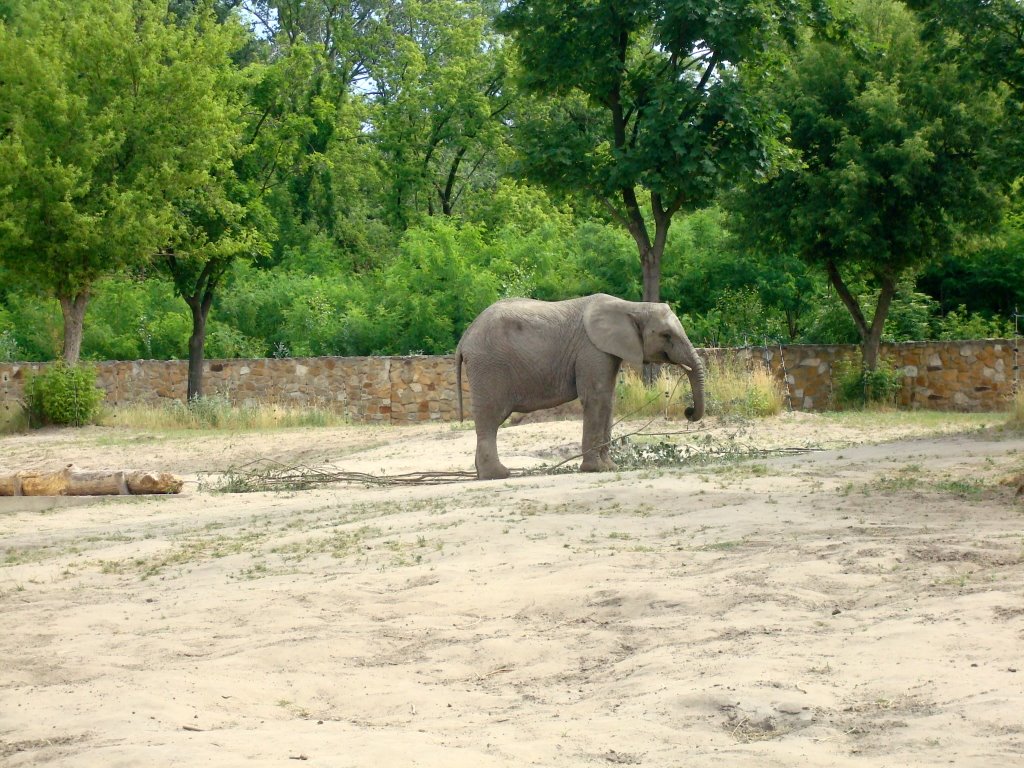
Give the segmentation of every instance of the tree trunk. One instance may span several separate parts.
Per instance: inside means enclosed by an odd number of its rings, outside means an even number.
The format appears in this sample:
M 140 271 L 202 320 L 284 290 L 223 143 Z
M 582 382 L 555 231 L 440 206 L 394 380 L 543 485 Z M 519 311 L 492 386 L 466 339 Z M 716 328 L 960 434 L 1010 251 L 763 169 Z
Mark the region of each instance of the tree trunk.
M 64 322 L 64 332 L 62 356 L 65 363 L 70 366 L 77 365 L 80 357 L 84 324 L 84 316 L 89 296 L 88 291 L 84 290 L 72 296 L 59 296 Z
M 192 316 L 192 332 L 189 339 L 189 360 L 187 390 L 187 401 L 191 402 L 202 397 L 204 356 L 206 324 L 213 297 L 212 290 L 206 290 L 200 299 L 196 296 L 191 297 L 187 300 Z
M 174 279 L 177 292 L 189 306 L 192 316 L 192 331 L 189 341 L 189 363 L 187 387 L 187 401 L 191 402 L 202 396 L 205 337 L 207 320 L 217 285 L 231 263 L 231 258 L 213 258 L 205 263 L 197 277 L 187 261 L 179 261 L 172 249 L 163 253 L 169 271 Z
M 23 471 L 4 474 L 0 472 L 0 496 L 76 496 L 179 493 L 183 485 L 182 480 L 168 473 L 125 470 L 81 470 L 73 465 L 68 465 L 62 470 L 53 472 Z
M 650 242 L 646 254 L 641 253 L 644 285 L 643 290 L 643 301 L 652 302 L 660 302 L 660 280 L 662 260 L 673 215 L 678 208 L 678 203 L 664 209 L 660 196 L 656 194 L 652 194 L 651 205 L 655 229 L 653 242 Z
M 826 268 L 830 281 L 852 317 L 862 340 L 862 356 L 865 370 L 873 371 L 877 368 L 881 339 L 885 323 L 896 288 L 895 279 L 890 276 L 883 276 L 879 278 L 881 285 L 878 301 L 872 321 L 869 325 L 856 298 L 845 284 L 834 262 L 829 259 L 826 263 Z
M 876 370 L 879 361 L 880 345 L 885 323 L 895 292 L 895 281 L 887 277 L 882 279 L 882 283 L 874 316 L 864 343 L 864 364 L 866 369 L 870 371 Z

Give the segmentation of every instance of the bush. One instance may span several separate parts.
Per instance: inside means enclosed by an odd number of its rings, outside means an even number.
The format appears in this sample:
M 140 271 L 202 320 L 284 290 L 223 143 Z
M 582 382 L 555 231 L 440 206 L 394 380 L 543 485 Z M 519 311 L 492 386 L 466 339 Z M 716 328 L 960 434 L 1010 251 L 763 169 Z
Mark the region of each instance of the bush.
M 898 369 L 888 362 L 880 362 L 874 371 L 870 371 L 860 364 L 845 361 L 836 365 L 834 371 L 836 388 L 835 389 L 836 405 L 841 408 L 861 408 L 874 405 L 895 406 L 897 397 L 903 387 L 903 371 Z
M 93 367 L 80 365 L 72 367 L 60 362 L 50 366 L 44 373 L 30 377 L 25 386 L 25 396 L 31 424 L 37 426 L 48 424 L 80 426 L 93 422 L 98 415 L 99 407 L 105 396 L 104 391 L 96 386 L 96 373 Z

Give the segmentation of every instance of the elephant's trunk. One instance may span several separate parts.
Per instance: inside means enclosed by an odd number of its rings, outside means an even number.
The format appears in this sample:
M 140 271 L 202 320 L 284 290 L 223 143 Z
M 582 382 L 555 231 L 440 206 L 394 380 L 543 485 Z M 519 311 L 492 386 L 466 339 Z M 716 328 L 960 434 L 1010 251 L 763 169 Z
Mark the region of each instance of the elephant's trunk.
M 703 418 L 705 410 L 705 395 L 704 391 L 705 381 L 705 368 L 700 358 L 691 344 L 689 344 L 687 359 L 679 361 L 686 371 L 690 382 L 693 399 L 693 406 L 685 408 L 684 414 L 689 421 L 698 421 Z

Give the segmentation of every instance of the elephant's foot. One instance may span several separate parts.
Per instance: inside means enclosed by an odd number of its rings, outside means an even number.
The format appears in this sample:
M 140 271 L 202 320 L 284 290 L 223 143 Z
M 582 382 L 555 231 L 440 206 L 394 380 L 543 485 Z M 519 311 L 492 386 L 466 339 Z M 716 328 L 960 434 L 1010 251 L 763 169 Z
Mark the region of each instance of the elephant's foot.
M 580 469 L 581 472 L 596 472 L 613 471 L 617 469 L 617 465 L 609 458 L 600 456 L 592 458 L 588 457 L 581 462 Z
M 476 480 L 503 480 L 511 474 L 506 466 L 502 464 L 493 464 L 488 466 L 476 468 Z
M 486 464 L 477 463 L 477 476 L 478 480 L 507 479 L 510 475 L 510 470 L 499 462 L 490 462 Z

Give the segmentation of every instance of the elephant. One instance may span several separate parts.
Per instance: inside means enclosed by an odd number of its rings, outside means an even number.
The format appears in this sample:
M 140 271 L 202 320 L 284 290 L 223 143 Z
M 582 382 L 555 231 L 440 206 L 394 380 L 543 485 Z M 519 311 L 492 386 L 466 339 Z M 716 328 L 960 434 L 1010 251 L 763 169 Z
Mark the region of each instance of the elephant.
M 525 413 L 555 406 L 580 398 L 584 413 L 581 471 L 604 471 L 616 469 L 609 455 L 615 382 L 622 363 L 675 363 L 687 371 L 693 395 L 693 405 L 684 411 L 690 421 L 700 420 L 704 414 L 704 367 L 678 318 L 665 303 L 631 302 L 605 294 L 552 302 L 521 298 L 500 300 L 482 311 L 461 336 L 455 356 L 459 419 L 463 419 L 462 370 L 464 364 L 468 375 L 477 441 L 475 459 L 477 479 L 503 479 L 510 474 L 497 455 L 497 429 L 514 412 Z

